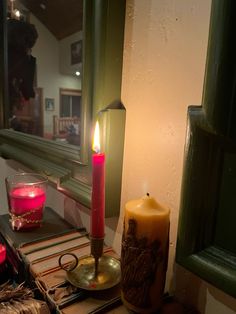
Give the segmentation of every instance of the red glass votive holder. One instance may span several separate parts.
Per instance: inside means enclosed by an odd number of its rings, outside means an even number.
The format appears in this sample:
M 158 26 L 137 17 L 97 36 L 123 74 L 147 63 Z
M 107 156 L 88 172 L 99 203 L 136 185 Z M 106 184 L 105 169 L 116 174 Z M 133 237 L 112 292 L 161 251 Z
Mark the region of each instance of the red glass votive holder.
M 33 173 L 19 173 L 14 175 L 13 175 L 6 178 L 6 184 L 10 217 L 11 226 L 13 230 L 19 230 L 40 227 L 42 223 L 43 219 L 43 214 L 46 198 L 46 194 L 47 178 L 41 175 Z

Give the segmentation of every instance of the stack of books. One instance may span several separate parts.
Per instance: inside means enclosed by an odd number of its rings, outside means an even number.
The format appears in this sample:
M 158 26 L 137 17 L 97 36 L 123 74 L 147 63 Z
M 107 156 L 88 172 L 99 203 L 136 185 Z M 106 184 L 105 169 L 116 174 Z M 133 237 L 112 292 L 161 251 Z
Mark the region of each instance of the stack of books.
M 68 223 L 49 207 L 45 207 L 44 220 L 43 224 L 41 228 L 36 228 L 31 230 L 23 231 L 13 231 L 10 224 L 9 220 L 10 218 L 9 214 L 1 215 L 0 218 L 0 241 L 6 245 L 7 253 L 6 252 L 7 263 L 11 270 L 11 275 L 12 279 L 18 283 L 24 282 L 26 278 L 25 265 L 21 255 L 19 251 L 21 247 L 30 243 L 35 243 L 45 239 L 49 239 L 55 237 L 55 235 L 62 235 L 71 231 L 75 229 L 72 225 Z M 86 229 L 81 229 L 82 231 Z
M 106 313 L 113 308 L 121 305 L 120 290 L 119 286 L 103 291 L 89 291 L 75 287 L 68 282 L 66 271 L 61 268 L 59 264 L 59 259 L 62 254 L 67 253 L 73 253 L 79 258 L 83 256 L 90 255 L 90 241 L 87 233 L 84 228 L 75 228 L 59 216 L 51 209 L 48 208 L 46 210 L 45 221 L 42 227 L 34 230 L 21 232 L 11 230 L 7 215 L 3 215 L 0 221 L 1 235 L 7 246 L 7 254 L 9 262 L 14 270 L 14 274 L 18 282 L 26 281 L 32 288 L 36 287 L 43 299 L 47 301 L 52 313 L 70 314 L 77 313 Z M 70 264 L 74 261 L 73 256 L 69 255 L 65 255 L 61 260 L 64 267 Z M 104 254 L 108 254 L 118 258 L 117 254 L 110 247 L 104 246 Z
M 29 282 L 34 282 L 44 298 L 49 304 L 52 310 L 57 310 L 59 313 L 59 309 L 66 306 L 77 300 L 85 297 L 85 292 L 74 287 L 67 281 L 66 272 L 59 265 L 59 259 L 61 254 L 70 252 L 75 254 L 78 258 L 84 255 L 90 254 L 90 242 L 85 230 L 80 230 L 74 229 L 72 230 L 68 230 L 63 234 L 52 237 L 31 243 L 28 243 L 20 247 L 18 251 L 29 275 Z M 65 255 L 63 258 L 63 265 L 66 266 L 74 261 L 72 255 Z

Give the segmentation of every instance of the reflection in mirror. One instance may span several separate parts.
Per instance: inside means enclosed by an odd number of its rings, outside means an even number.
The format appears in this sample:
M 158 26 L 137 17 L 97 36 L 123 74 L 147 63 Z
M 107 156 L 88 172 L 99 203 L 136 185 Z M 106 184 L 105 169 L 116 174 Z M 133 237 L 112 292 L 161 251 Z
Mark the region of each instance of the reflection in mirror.
M 91 165 L 91 133 L 93 121 L 99 117 L 101 121 L 102 137 L 102 146 L 106 156 L 106 217 L 119 213 L 124 134 L 125 118 L 125 110 L 111 108 L 110 104 L 120 99 L 123 57 L 124 28 L 126 0 L 115 1 L 111 0 L 83 0 L 83 36 L 79 30 L 70 33 L 80 32 L 80 36 L 74 39 L 72 34 L 62 39 L 56 39 L 55 35 L 52 36 L 53 30 L 45 32 L 50 40 L 48 44 L 40 43 L 42 37 L 39 25 L 45 30 L 44 20 L 36 25 L 36 21 L 40 21 L 40 17 L 36 15 L 33 5 L 29 6 L 30 0 L 13 0 L 14 8 L 11 12 L 11 0 L 1 0 L 0 5 L 0 124 L 0 153 L 2 157 L 15 160 L 32 170 L 46 174 L 50 182 L 59 190 L 89 208 L 91 204 L 91 185 L 90 181 Z M 30 97 L 31 102 L 34 98 L 40 99 L 43 125 L 41 129 L 42 137 L 29 134 L 8 129 L 9 119 L 9 104 L 6 100 L 8 83 L 6 70 L 7 66 L 7 21 L 6 17 L 8 1 L 10 14 L 19 4 L 23 5 L 30 22 L 35 25 L 38 36 L 30 54 L 37 59 L 33 84 L 36 88 L 36 97 Z M 72 75 L 66 75 L 62 68 L 74 68 L 81 63 L 78 59 L 78 53 L 73 54 L 78 44 L 83 39 L 82 51 L 83 49 L 82 106 L 76 109 L 74 104 L 79 102 L 77 97 L 81 97 L 81 90 L 80 79 L 76 78 L 75 87 L 62 80 L 62 76 L 72 80 Z M 66 121 L 67 113 L 71 116 L 76 115 L 76 120 L 72 123 L 78 123 L 80 146 L 68 143 L 79 143 L 74 136 L 73 141 L 67 136 L 63 139 L 62 135 L 68 135 L 63 127 L 62 132 L 56 124 L 58 116 Z M 74 19 L 74 15 L 80 11 L 76 7 L 79 1 L 40 0 L 31 2 L 35 5 L 41 4 L 42 10 L 53 3 L 63 3 L 70 9 L 69 19 Z M 57 5 L 51 18 L 47 18 L 48 26 L 54 17 L 64 29 L 66 10 L 59 14 Z M 43 62 L 35 47 L 40 45 L 44 49 L 41 53 L 47 55 Z M 62 54 L 62 43 L 68 39 L 73 39 L 66 44 L 68 53 Z M 56 142 L 45 138 L 58 138 L 52 133 L 59 129 L 59 137 Z M 55 73 L 49 72 L 49 68 L 54 65 Z M 56 123 L 53 129 L 53 115 Z M 60 63 L 60 69 L 56 68 L 56 64 Z M 35 124 L 41 119 L 33 119 Z M 81 116 L 77 117 L 78 109 Z M 79 16 L 75 20 L 79 23 Z M 60 110 L 64 116 L 60 117 Z M 31 110 L 34 106 L 28 106 Z M 62 58 L 63 64 L 59 62 Z M 72 128 L 72 132 L 77 132 Z
M 8 19 L 7 23 L 8 33 L 8 85 L 9 119 L 9 127 L 14 130 L 65 143 L 76 145 L 80 144 L 81 115 L 82 105 L 81 97 L 82 55 L 82 0 L 52 1 L 44 0 L 40 1 L 28 0 L 8 0 Z

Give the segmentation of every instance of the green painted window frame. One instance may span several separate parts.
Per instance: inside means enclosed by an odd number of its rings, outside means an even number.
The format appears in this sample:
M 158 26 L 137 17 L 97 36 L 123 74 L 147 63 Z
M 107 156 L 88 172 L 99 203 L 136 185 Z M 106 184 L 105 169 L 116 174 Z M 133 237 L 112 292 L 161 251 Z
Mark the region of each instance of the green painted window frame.
M 82 106 L 81 149 L 75 146 L 65 145 L 41 138 L 7 129 L 8 113 L 6 106 L 7 89 L 6 76 L 7 53 L 6 48 L 7 44 L 6 31 L 6 0 L 0 0 L 0 34 L 5 36 L 0 36 L 0 142 L 0 153 L 2 157 L 16 160 L 34 170 L 47 175 L 50 182 L 59 190 L 88 207 L 91 207 L 91 184 L 90 180 L 91 166 L 91 131 L 97 118 L 107 123 L 102 125 L 104 145 L 102 149 L 106 154 L 106 217 L 119 215 L 120 205 L 121 183 L 121 173 L 123 158 L 123 154 L 125 119 L 125 111 L 123 106 L 112 109 L 106 108 L 121 97 L 121 88 L 124 34 L 125 13 L 126 1 L 100 0 L 84 0 L 84 16 L 83 27 L 84 37 L 83 52 L 84 60 L 83 64 L 82 95 Z M 110 140 L 119 134 L 119 140 L 116 148 L 114 141 Z M 110 127 L 104 131 L 105 125 Z M 115 156 L 112 151 L 118 151 Z
M 236 194 L 232 185 L 236 179 L 236 122 L 236 97 L 235 88 L 236 76 L 235 47 L 236 39 L 235 35 L 236 25 L 236 2 L 232 0 L 212 0 L 208 50 L 202 104 L 198 107 L 191 106 L 188 110 L 188 124 L 185 149 L 184 169 L 182 183 L 180 211 L 176 255 L 177 262 L 203 279 L 232 296 L 236 298 L 236 241 L 233 233 L 229 242 L 228 229 L 233 230 L 235 220 L 231 218 L 230 226 L 228 225 L 229 219 L 222 220 L 222 217 L 227 218 L 228 216 L 236 218 L 234 207 Z M 230 194 L 231 200 L 227 201 Z

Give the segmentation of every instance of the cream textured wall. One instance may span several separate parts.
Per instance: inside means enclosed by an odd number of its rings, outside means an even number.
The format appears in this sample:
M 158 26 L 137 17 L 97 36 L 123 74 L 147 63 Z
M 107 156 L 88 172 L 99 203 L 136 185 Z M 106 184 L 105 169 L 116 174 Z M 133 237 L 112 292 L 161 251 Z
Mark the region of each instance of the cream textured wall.
M 208 34 L 210 7 L 210 0 L 183 0 L 179 1 L 167 0 L 128 0 L 127 9 L 123 71 L 122 94 L 122 99 L 127 110 L 122 192 L 122 209 L 127 200 L 141 197 L 148 192 L 157 199 L 171 208 L 170 267 L 169 272 L 171 270 L 175 249 L 183 158 L 186 126 L 187 109 L 189 105 L 201 103 Z

